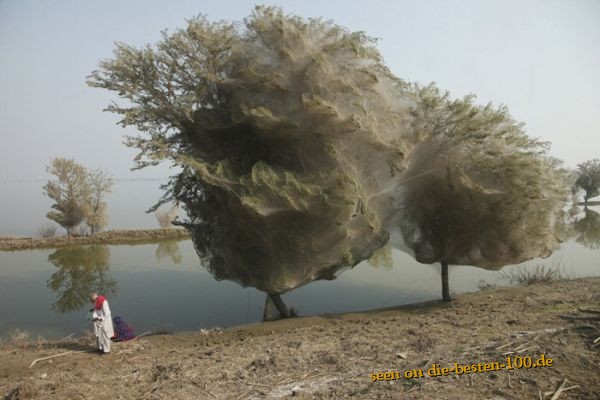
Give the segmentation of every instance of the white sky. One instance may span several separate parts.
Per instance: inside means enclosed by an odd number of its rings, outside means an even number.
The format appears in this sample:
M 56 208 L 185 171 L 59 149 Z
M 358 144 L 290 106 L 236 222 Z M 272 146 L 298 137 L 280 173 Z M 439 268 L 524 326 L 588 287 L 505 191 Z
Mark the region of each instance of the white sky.
M 573 166 L 583 160 L 600 155 L 600 1 L 324 1 L 273 2 L 288 11 L 305 16 L 322 16 L 354 30 L 363 30 L 380 40 L 380 48 L 392 71 L 400 77 L 425 83 L 433 81 L 456 97 L 473 91 L 481 102 L 506 103 L 516 119 L 526 122 L 529 134 L 552 141 L 554 154 Z M 202 12 L 212 19 L 241 19 L 249 13 L 255 3 L 243 1 L 106 1 L 101 2 L 0 0 L 0 179 L 44 177 L 44 167 L 51 156 L 71 156 L 92 167 L 104 167 L 120 177 L 130 177 L 132 151 L 120 144 L 124 129 L 114 125 L 116 118 L 101 111 L 113 94 L 85 86 L 85 76 L 96 67 L 98 59 L 110 56 L 116 40 L 139 45 L 156 41 L 162 29 L 183 26 L 186 19 Z M 164 176 L 164 171 L 150 172 L 152 176 Z
M 552 142 L 552 154 L 562 159 L 571 167 L 584 160 L 600 156 L 600 0 L 544 1 L 480 0 L 442 1 L 395 1 L 307 0 L 268 2 L 305 17 L 321 16 L 353 30 L 361 30 L 380 39 L 379 48 L 392 71 L 401 78 L 426 84 L 433 81 L 456 97 L 474 92 L 481 103 L 506 103 L 515 119 L 525 122 L 529 134 Z M 121 144 L 122 135 L 134 132 L 115 125 L 117 117 L 101 111 L 114 96 L 106 90 L 87 88 L 84 77 L 95 69 L 100 58 L 110 57 L 116 41 L 139 45 L 158 40 L 161 30 L 185 26 L 185 19 L 204 12 L 211 20 L 230 19 L 239 20 L 250 13 L 255 3 L 240 0 L 198 1 L 90 1 L 0 0 L 0 180 L 45 179 L 45 167 L 52 156 L 72 157 L 89 167 L 106 169 L 118 178 L 154 177 L 163 179 L 170 174 L 166 167 L 134 173 L 129 171 L 135 151 Z M 152 203 L 153 199 L 147 199 L 144 207 Z

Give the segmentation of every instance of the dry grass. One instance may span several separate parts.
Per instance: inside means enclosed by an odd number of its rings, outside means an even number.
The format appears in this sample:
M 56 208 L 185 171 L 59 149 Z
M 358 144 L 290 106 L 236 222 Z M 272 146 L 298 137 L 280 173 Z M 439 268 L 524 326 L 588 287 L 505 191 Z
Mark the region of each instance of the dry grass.
M 521 286 L 526 286 L 541 283 L 546 283 L 566 278 L 561 271 L 563 265 L 559 263 L 553 266 L 541 264 L 536 265 L 534 269 L 522 268 L 513 268 L 509 271 L 502 271 L 500 274 L 502 278 L 511 284 Z
M 274 399 L 281 398 L 318 399 L 484 399 L 494 398 L 513 399 L 550 398 L 565 381 L 560 400 L 596 400 L 600 398 L 600 388 L 597 367 L 600 362 L 599 325 L 600 278 L 587 278 L 542 284 L 538 290 L 527 287 L 499 288 L 457 296 L 451 303 L 436 302 L 368 312 L 297 318 L 220 330 L 212 330 L 185 334 L 145 336 L 138 340 L 114 344 L 111 356 L 100 356 L 82 351 L 94 348 L 58 341 L 39 347 L 16 348 L 9 354 L 0 352 L 0 396 L 9 394 L 9 398 L 72 399 L 99 398 L 146 399 Z M 554 360 L 553 367 L 507 370 L 485 373 L 404 379 L 394 382 L 371 382 L 370 373 L 412 369 L 429 369 L 434 363 L 447 366 L 501 361 L 510 355 L 537 358 L 542 354 Z M 67 355 L 41 361 L 30 368 L 32 361 L 71 351 Z
M 25 330 L 15 329 L 7 334 L 6 337 L 0 337 L 0 349 L 4 350 L 9 349 L 23 349 L 28 348 L 39 347 L 43 346 L 49 342 L 46 339 L 40 336 L 33 338 L 29 332 Z

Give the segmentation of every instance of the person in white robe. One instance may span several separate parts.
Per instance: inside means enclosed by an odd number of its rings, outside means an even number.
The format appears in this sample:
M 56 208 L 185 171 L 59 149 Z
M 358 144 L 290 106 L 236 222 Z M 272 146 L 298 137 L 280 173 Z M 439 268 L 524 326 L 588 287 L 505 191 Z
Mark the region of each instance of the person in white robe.
M 91 293 L 90 299 L 94 305 L 92 312 L 92 322 L 94 330 L 94 335 L 96 336 L 97 340 L 98 351 L 102 354 L 106 354 L 110 352 L 111 348 L 111 339 L 114 335 L 114 331 L 110 307 L 107 300 L 104 296 L 100 296 L 96 293 Z

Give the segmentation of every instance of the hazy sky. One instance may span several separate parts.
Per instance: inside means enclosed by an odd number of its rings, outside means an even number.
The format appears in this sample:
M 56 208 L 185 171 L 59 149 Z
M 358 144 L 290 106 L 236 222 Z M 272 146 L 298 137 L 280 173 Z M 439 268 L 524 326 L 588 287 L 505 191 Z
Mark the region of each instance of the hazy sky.
M 600 0 L 528 1 L 383 1 L 319 0 L 268 2 L 305 17 L 321 16 L 353 30 L 361 30 L 380 39 L 379 47 L 392 72 L 405 79 L 426 83 L 433 81 L 456 97 L 474 92 L 481 103 L 505 103 L 515 119 L 525 122 L 529 134 L 552 142 L 552 153 L 573 167 L 580 161 L 600 156 Z M 72 157 L 89 167 L 106 169 L 118 178 L 167 177 L 170 171 L 163 168 L 133 173 L 129 171 L 134 151 L 120 144 L 124 133 L 135 133 L 115 125 L 117 117 L 100 111 L 114 98 L 113 93 L 86 87 L 85 78 L 96 66 L 99 59 L 111 56 L 115 40 L 140 45 L 159 39 L 160 31 L 185 26 L 185 19 L 203 13 L 213 20 L 228 19 L 239 20 L 249 14 L 255 3 L 244 1 L 88 1 L 0 0 L 0 191 L 12 190 L 3 180 L 46 178 L 45 167 L 51 156 Z M 158 182 L 152 182 L 139 192 L 155 195 Z M 146 207 L 155 199 L 142 197 Z M 19 201 L 18 193 L 11 196 L 8 201 Z M 30 195 L 41 196 L 40 189 Z

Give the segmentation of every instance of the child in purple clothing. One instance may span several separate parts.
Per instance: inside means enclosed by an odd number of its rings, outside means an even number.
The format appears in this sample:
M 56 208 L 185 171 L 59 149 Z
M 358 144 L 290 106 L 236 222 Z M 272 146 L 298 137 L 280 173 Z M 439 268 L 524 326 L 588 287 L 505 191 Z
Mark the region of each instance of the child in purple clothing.
M 118 316 L 113 319 L 115 330 L 115 336 L 113 340 L 118 341 L 126 341 L 134 339 L 136 337 L 132 326 L 123 319 Z

